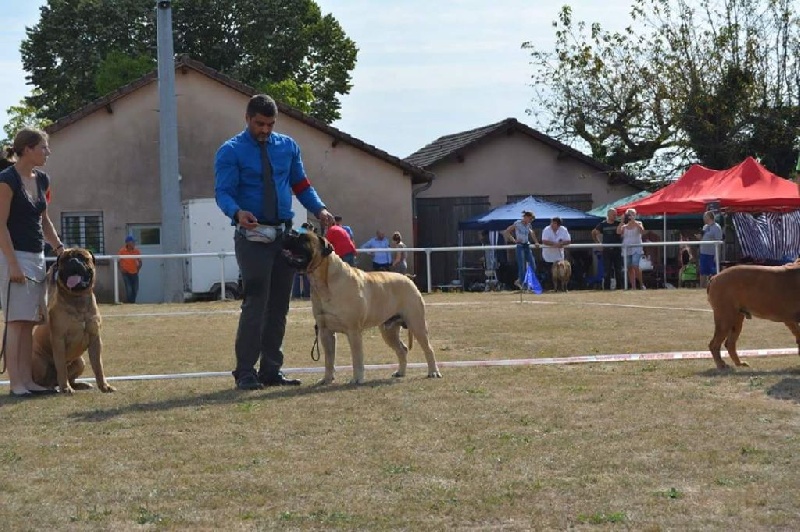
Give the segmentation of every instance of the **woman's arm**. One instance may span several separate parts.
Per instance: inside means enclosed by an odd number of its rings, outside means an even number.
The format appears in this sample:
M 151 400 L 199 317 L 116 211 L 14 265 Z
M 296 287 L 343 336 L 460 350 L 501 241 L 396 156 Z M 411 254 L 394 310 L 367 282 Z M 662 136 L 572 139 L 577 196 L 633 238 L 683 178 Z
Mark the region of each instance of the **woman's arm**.
M 13 191 L 7 183 L 0 183 L 0 248 L 8 263 L 9 273 L 9 279 L 11 282 L 24 283 L 25 279 L 16 257 L 7 224 L 10 211 L 11 201 L 13 197 Z
M 54 252 L 58 255 L 63 252 L 64 246 L 55 230 L 46 208 L 43 212 L 41 217 L 43 233 L 45 240 L 52 248 Z

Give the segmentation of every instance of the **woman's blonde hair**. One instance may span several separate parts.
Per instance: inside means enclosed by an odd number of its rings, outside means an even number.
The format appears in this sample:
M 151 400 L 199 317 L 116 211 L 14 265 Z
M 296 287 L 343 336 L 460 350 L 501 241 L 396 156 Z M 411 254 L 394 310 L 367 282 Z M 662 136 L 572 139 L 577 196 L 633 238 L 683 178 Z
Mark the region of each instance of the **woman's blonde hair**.
M 396 241 L 402 241 L 402 237 L 400 232 L 399 231 L 395 231 L 392 236 L 392 239 Z

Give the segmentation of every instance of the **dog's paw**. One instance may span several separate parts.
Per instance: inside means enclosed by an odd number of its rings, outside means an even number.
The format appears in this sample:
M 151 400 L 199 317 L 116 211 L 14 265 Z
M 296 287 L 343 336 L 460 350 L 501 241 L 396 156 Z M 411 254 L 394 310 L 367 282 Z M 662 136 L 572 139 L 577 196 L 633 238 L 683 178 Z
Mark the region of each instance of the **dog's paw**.
M 68 385 L 64 387 L 60 387 L 60 393 L 69 395 L 73 395 L 76 391 L 70 386 Z
M 332 384 L 334 382 L 334 378 L 329 378 L 325 377 L 316 382 L 316 386 L 324 386 Z
M 398 370 L 394 372 L 390 375 L 394 378 L 400 378 L 405 377 L 405 373 Z
M 737 365 L 737 366 L 744 367 L 750 367 L 749 363 L 743 361 L 738 364 Z
M 117 391 L 116 390 L 116 388 L 106 383 L 103 385 L 98 385 L 99 388 L 101 392 L 105 393 L 109 393 Z
M 431 372 L 428 373 L 428 378 L 442 378 L 442 375 L 440 371 L 438 370 Z
M 360 385 L 365 383 L 366 382 L 364 378 L 358 378 L 354 377 L 348 382 L 352 385 Z

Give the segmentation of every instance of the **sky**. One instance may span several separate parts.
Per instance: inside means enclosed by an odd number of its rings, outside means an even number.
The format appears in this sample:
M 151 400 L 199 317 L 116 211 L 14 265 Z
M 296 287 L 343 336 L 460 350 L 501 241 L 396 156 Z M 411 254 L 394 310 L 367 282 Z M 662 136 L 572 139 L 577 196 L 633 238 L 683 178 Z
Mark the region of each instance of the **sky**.
M 527 51 L 521 49 L 521 42 L 530 41 L 542 49 L 552 48 L 554 41 L 552 22 L 564 3 L 573 6 L 573 19 L 601 23 L 606 29 L 619 29 L 627 23 L 631 0 L 573 0 L 565 2 L 550 2 L 539 0 L 335 0 L 316 0 L 324 14 L 332 13 L 359 49 L 357 64 L 352 74 L 353 90 L 342 98 L 341 119 L 331 124 L 346 133 L 398 157 L 405 157 L 440 137 L 512 118 L 536 128 L 535 122 L 526 112 L 532 105 L 533 89 L 529 86 L 532 72 Z M 0 123 L 6 124 L 6 110 L 30 93 L 21 64 L 19 46 L 25 35 L 25 28 L 37 24 L 40 8 L 47 0 L 0 0 L 0 12 L 4 13 L 0 34 L 0 64 L 4 73 L 0 78 Z

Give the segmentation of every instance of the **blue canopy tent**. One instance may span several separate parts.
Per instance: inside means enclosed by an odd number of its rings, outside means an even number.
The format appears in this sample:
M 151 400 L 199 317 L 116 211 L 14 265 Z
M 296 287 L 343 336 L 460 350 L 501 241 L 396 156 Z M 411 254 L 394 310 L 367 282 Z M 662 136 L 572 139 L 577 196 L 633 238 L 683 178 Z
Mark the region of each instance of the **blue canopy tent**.
M 569 230 L 576 229 L 593 229 L 603 218 L 595 216 L 573 208 L 536 198 L 529 195 L 527 198 L 495 208 L 487 212 L 459 222 L 458 227 L 459 231 L 470 230 L 503 231 L 516 221 L 521 219 L 523 211 L 531 211 L 536 216 L 532 227 L 540 229 L 548 225 L 552 217 L 560 217 L 563 223 Z
M 521 200 L 495 208 L 487 212 L 459 222 L 458 226 L 459 234 L 459 247 L 464 245 L 464 231 L 472 230 L 489 232 L 489 245 L 504 245 L 503 239 L 499 237 L 499 233 L 505 230 L 516 221 L 521 219 L 523 211 L 530 211 L 534 213 L 535 219 L 531 226 L 540 230 L 548 225 L 553 217 L 560 217 L 564 226 L 569 230 L 586 230 L 593 229 L 604 218 L 589 214 L 573 208 L 530 196 Z M 459 273 L 470 268 L 464 268 L 463 250 L 458 256 L 458 267 Z

